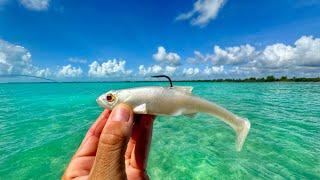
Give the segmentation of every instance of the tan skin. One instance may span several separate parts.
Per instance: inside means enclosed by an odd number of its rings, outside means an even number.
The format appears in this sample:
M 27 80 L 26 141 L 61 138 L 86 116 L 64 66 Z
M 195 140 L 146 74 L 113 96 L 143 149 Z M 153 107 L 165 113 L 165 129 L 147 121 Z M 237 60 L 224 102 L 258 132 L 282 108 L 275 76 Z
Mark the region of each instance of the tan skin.
M 74 155 L 66 169 L 62 179 L 126 179 L 149 179 L 149 178 L 145 170 L 147 166 L 147 162 L 152 134 L 154 116 L 148 115 L 134 115 L 131 108 L 124 104 L 119 104 L 112 112 L 109 110 L 104 110 L 93 125 L 90 127 L 79 148 Z

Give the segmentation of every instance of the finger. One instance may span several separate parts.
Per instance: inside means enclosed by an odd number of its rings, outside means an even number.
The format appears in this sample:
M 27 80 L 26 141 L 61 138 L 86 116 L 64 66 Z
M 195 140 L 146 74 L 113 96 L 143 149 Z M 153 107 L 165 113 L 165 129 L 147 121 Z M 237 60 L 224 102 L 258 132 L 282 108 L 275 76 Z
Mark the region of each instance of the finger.
M 126 164 L 128 159 L 129 160 L 130 160 L 132 152 L 135 146 L 137 137 L 133 137 L 133 136 L 137 136 L 137 133 L 134 132 L 137 132 L 139 127 L 138 126 L 139 121 L 141 117 L 141 115 L 139 114 L 134 114 L 134 122 L 132 130 L 132 133 L 128 143 L 125 155 Z
M 73 179 L 76 177 L 80 177 L 84 176 L 89 175 L 91 167 L 92 167 L 94 160 L 94 156 L 83 156 L 85 157 L 81 157 L 73 159 L 71 163 L 69 165 L 67 169 L 64 174 L 62 179 Z
M 91 126 L 86 135 L 84 139 L 84 140 L 88 137 L 93 135 L 96 136 L 100 136 L 101 133 L 107 120 L 108 119 L 111 112 L 111 111 L 107 109 L 103 109 L 105 110 L 100 114 L 95 123 Z
M 135 144 L 133 149 L 131 153 L 130 161 L 130 165 L 134 168 L 145 170 L 146 166 L 147 166 L 147 162 L 152 136 L 153 125 L 154 119 L 156 117 L 149 115 L 142 115 L 139 120 L 135 124 L 136 127 L 133 129 L 132 136 L 132 143 Z
M 107 120 L 109 116 L 111 111 L 106 109 L 100 114 L 100 115 L 96 121 L 90 128 L 87 133 L 78 150 L 74 156 L 75 159 L 75 157 L 88 156 L 94 156 L 97 150 L 99 139 L 100 135 Z
M 143 115 L 139 114 L 134 114 L 134 122 L 132 130 L 132 134 L 130 138 L 128 143 L 127 148 L 125 155 L 125 159 L 130 161 L 131 155 L 136 144 L 136 139 L 138 139 L 139 132 L 139 128 L 140 120 Z
M 132 127 L 133 121 L 133 114 L 132 110 L 129 106 L 124 104 L 119 104 L 121 105 L 116 106 L 111 113 L 109 118 L 101 134 L 99 142 L 96 156 L 95 160 L 90 176 L 92 178 L 102 177 L 106 178 L 121 179 L 126 178 L 125 169 L 124 159 L 124 155 L 127 145 L 128 140 L 131 134 Z

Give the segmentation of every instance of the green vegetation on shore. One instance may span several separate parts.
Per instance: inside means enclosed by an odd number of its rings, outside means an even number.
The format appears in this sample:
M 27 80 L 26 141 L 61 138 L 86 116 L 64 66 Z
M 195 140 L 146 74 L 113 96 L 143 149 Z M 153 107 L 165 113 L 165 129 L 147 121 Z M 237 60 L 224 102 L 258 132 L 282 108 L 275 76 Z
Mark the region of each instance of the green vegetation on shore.
M 282 76 L 279 78 L 277 78 L 271 75 L 271 76 L 264 77 L 260 78 L 253 77 L 242 79 L 221 79 L 203 80 L 192 80 L 190 81 L 205 82 L 320 82 L 320 77 L 316 77 L 312 78 L 301 77 L 297 78 L 298 77 L 289 78 L 286 76 Z M 191 80 L 186 80 L 189 81 Z

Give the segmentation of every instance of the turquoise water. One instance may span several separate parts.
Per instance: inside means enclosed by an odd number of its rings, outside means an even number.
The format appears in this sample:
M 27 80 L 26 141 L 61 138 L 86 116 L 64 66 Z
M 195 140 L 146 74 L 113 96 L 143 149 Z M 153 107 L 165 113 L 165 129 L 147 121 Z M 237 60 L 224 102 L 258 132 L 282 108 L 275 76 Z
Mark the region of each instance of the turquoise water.
M 258 179 L 282 178 L 299 179 L 320 179 L 320 83 L 191 83 L 187 82 L 174 84 L 194 86 L 194 93 L 222 105 L 240 116 L 246 117 L 252 122 L 252 128 L 245 144 L 242 152 L 236 153 L 234 146 L 234 133 L 227 125 L 216 119 L 204 114 L 199 114 L 194 120 L 187 117 L 157 117 L 154 127 L 154 133 L 148 167 L 148 172 L 152 179 L 170 178 L 175 179 L 181 178 L 186 179 L 192 178 L 205 179 L 211 178 L 234 179 L 243 178 Z M 102 110 L 96 105 L 95 98 L 106 90 L 151 85 L 168 85 L 166 83 L 45 83 L 43 84 L 0 84 L 0 176 L 9 179 L 56 179 L 60 177 L 88 128 Z

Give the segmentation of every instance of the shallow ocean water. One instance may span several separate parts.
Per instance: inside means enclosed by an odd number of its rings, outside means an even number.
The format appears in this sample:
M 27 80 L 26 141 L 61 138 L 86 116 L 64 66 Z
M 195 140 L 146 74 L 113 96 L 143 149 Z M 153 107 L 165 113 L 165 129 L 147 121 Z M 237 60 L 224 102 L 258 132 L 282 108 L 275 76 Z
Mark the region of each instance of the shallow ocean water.
M 232 83 L 184 82 L 173 84 L 194 86 L 194 94 L 198 95 L 213 101 L 240 116 L 248 118 L 251 122 L 251 130 L 243 149 L 240 153 L 235 151 L 235 136 L 230 127 L 217 119 L 205 114 L 199 114 L 193 119 L 184 116 L 174 117 L 157 117 L 154 126 L 154 132 L 149 160 L 148 171 L 151 179 L 210 179 L 214 178 L 225 179 L 284 179 L 320 179 L 320 83 Z M 151 85 L 167 85 L 167 83 L 141 82 L 124 83 L 36 83 L 14 84 L 0 84 L 0 178 L 13 179 L 56 179 L 61 176 L 72 155 L 77 148 L 88 128 L 95 120 L 102 110 L 95 102 L 97 96 L 108 90 Z

